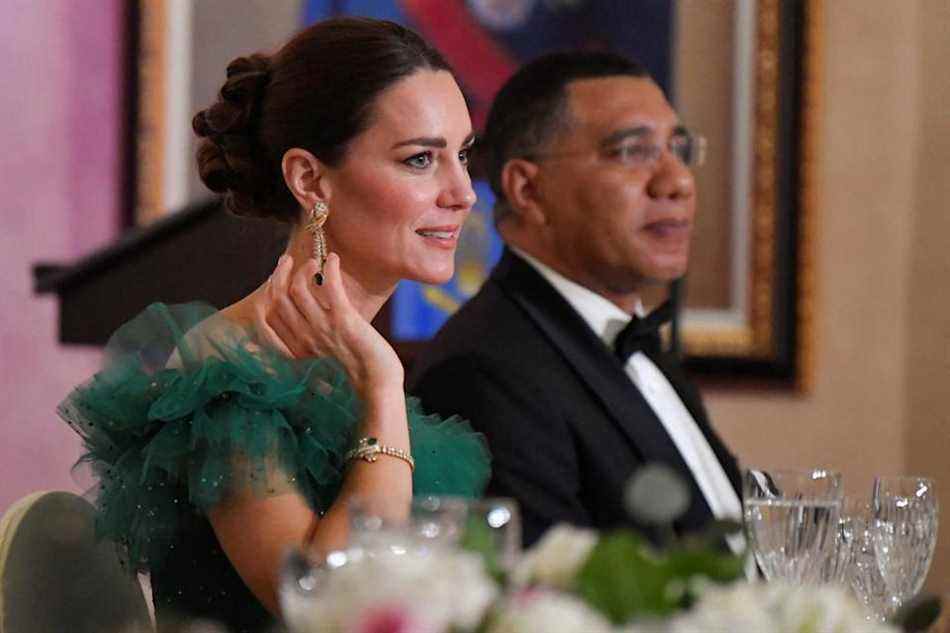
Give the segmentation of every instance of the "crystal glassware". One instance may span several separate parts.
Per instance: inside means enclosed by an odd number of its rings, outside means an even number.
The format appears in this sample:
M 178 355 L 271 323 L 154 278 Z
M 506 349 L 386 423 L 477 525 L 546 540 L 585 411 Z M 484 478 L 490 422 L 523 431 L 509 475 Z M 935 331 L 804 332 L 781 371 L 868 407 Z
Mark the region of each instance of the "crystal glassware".
M 821 469 L 807 470 L 750 470 L 745 473 L 743 487 L 744 522 L 750 546 L 757 562 L 767 580 L 781 580 L 795 584 L 819 583 L 832 558 L 836 555 L 839 510 L 842 497 L 842 481 L 839 473 Z
M 877 563 L 890 597 L 890 613 L 896 611 L 903 603 L 917 594 L 925 581 L 934 552 L 937 536 L 939 509 L 934 483 L 930 478 L 904 476 L 882 477 L 875 478 L 872 501 L 873 521 L 871 529 Z
M 521 554 L 521 534 L 520 515 L 517 502 L 508 498 L 496 498 L 470 499 L 447 496 L 430 496 L 414 500 L 411 515 L 412 531 L 421 542 L 456 545 L 479 551 L 489 559 L 489 563 L 504 569 L 510 569 Z
M 471 503 L 465 537 L 465 545 L 488 555 L 490 564 L 497 566 L 499 570 L 511 571 L 521 556 L 522 532 L 519 507 L 515 499 L 498 497 L 479 499 Z
M 410 552 L 416 555 L 425 555 L 434 548 L 459 546 L 474 550 L 485 555 L 488 563 L 509 570 L 520 556 L 522 535 L 518 505 L 512 498 L 492 498 L 474 499 L 452 496 L 418 496 L 413 501 L 406 516 L 395 518 L 383 518 L 367 511 L 366 504 L 357 502 L 350 505 L 350 519 L 351 533 L 349 551 L 353 554 L 358 551 L 365 555 L 400 554 Z
M 862 517 L 866 517 L 867 503 L 846 496 L 841 499 L 838 519 L 835 531 L 834 553 L 828 557 L 821 569 L 818 581 L 824 584 L 833 584 L 847 587 L 850 583 L 850 578 L 854 561 L 858 538 L 858 531 L 862 529 Z M 864 510 L 862 515 L 862 506 Z
M 314 630 L 317 623 L 313 622 L 312 603 L 317 593 L 326 580 L 327 569 L 324 562 L 307 552 L 297 549 L 292 549 L 287 553 L 279 573 L 278 597 L 282 618 L 291 632 Z
M 847 516 L 853 540 L 852 557 L 847 576 L 851 590 L 858 601 L 865 609 L 869 620 L 884 622 L 891 611 L 890 597 L 878 564 L 875 548 L 873 527 L 874 523 L 873 509 L 868 501 L 854 498 L 846 498 L 842 508 L 842 514 Z

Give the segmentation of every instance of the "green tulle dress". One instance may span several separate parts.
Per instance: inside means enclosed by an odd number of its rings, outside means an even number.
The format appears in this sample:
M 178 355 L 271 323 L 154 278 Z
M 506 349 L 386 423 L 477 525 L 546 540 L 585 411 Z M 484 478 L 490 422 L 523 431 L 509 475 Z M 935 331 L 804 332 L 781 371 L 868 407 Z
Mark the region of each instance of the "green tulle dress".
M 104 368 L 88 382 L 78 387 L 60 404 L 59 413 L 83 438 L 85 453 L 80 461 L 90 464 L 97 479 L 97 529 L 102 536 L 120 543 L 131 571 L 150 571 L 158 623 L 169 616 L 218 620 L 237 633 L 267 631 L 274 621 L 248 590 L 220 549 L 205 513 L 236 486 L 249 486 L 263 494 L 273 494 L 275 477 L 297 489 L 318 513 L 326 511 L 338 495 L 345 467 L 344 454 L 355 442 L 361 407 L 338 364 L 329 359 L 289 360 L 260 345 L 250 333 L 230 322 L 205 303 L 174 305 L 154 304 L 117 331 L 107 344 Z M 417 465 L 413 477 L 414 494 L 479 495 L 489 476 L 489 455 L 483 438 L 458 417 L 445 420 L 423 413 L 415 400 L 407 399 L 411 447 Z

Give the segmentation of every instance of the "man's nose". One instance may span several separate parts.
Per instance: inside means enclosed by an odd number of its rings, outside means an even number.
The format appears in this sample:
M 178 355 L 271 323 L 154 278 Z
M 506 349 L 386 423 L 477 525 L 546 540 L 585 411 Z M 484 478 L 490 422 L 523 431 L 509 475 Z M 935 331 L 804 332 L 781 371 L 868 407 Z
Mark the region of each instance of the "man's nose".
M 647 190 L 650 196 L 655 199 L 682 199 L 692 197 L 695 191 L 695 182 L 691 171 L 682 161 L 669 151 L 664 151 L 648 184 Z

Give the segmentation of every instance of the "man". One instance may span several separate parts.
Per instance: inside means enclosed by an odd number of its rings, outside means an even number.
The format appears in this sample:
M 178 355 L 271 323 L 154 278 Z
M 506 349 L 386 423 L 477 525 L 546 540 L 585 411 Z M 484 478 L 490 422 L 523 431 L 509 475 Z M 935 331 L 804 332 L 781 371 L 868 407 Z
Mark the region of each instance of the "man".
M 640 466 L 657 461 L 678 470 L 692 493 L 689 507 L 673 527 L 680 531 L 696 530 L 715 517 L 739 517 L 737 463 L 709 426 L 698 394 L 682 375 L 674 359 L 660 352 L 656 329 L 661 314 L 642 319 L 641 291 L 649 285 L 668 283 L 686 273 L 695 207 L 694 181 L 687 164 L 694 160 L 698 143 L 681 124 L 661 91 L 639 64 L 609 53 L 571 52 L 545 56 L 523 67 L 499 92 L 487 120 L 483 143 L 489 177 L 497 199 L 494 221 L 508 248 L 482 289 L 450 319 L 415 364 L 411 389 L 428 409 L 444 414 L 461 414 L 487 436 L 494 460 L 489 494 L 515 497 L 522 507 L 525 543 L 531 544 L 551 525 L 561 521 L 600 528 L 633 525 L 656 537 L 657 533 L 628 514 L 623 504 L 625 484 Z

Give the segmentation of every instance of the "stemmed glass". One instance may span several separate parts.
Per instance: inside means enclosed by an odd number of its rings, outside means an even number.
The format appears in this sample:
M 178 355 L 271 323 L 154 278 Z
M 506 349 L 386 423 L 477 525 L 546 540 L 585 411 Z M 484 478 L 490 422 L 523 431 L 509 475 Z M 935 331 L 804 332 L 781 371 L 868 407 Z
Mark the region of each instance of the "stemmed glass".
M 506 498 L 487 498 L 475 500 L 448 496 L 431 496 L 418 499 L 413 502 L 410 520 L 410 530 L 418 542 L 424 545 L 457 545 L 476 550 L 486 556 L 486 562 L 501 569 L 510 569 L 520 556 L 521 546 L 520 514 L 516 501 Z
M 846 498 L 841 512 L 847 516 L 853 540 L 851 565 L 848 571 L 848 578 L 852 592 L 859 602 L 865 607 L 869 620 L 885 621 L 891 610 L 890 597 L 878 563 L 874 542 L 874 521 L 873 508 L 865 499 Z
M 927 478 L 902 476 L 898 477 L 879 477 L 875 478 L 872 503 L 873 509 L 872 538 L 878 566 L 889 594 L 891 603 L 889 611 L 893 613 L 906 601 L 916 595 L 923 586 L 934 552 L 937 535 L 939 508 L 933 481 Z
M 838 519 L 835 531 L 835 540 L 833 552 L 826 560 L 820 571 L 819 581 L 824 584 L 833 584 L 843 586 L 849 585 L 860 542 L 860 533 L 864 528 L 864 521 L 867 515 L 868 504 L 857 500 L 852 497 L 844 496 L 841 500 Z
M 818 583 L 831 557 L 836 554 L 836 536 L 842 492 L 841 473 L 818 469 L 804 471 L 790 470 L 750 470 L 746 472 L 743 483 L 744 520 L 749 542 L 758 564 L 767 580 L 780 579 L 795 584 Z

